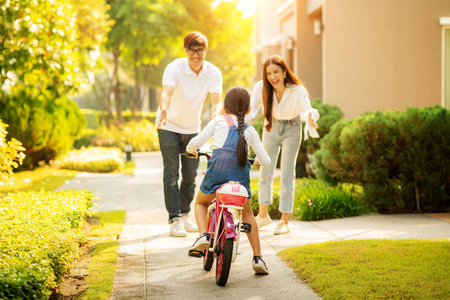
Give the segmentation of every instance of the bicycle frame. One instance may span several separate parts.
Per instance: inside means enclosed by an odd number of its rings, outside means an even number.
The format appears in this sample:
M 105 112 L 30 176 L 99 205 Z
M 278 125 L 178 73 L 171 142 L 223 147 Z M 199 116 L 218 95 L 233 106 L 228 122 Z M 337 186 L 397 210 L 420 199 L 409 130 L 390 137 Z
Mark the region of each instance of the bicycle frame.
M 242 223 L 242 213 L 244 204 L 247 200 L 249 195 L 247 190 L 244 186 L 237 182 L 230 181 L 224 184 L 215 191 L 215 200 L 208 206 L 208 216 L 210 217 L 208 227 L 208 232 L 210 239 L 210 247 L 203 251 L 190 250 L 188 255 L 198 257 L 203 257 L 203 266 L 206 271 L 210 271 L 215 257 L 217 259 L 216 268 L 216 284 L 221 286 L 225 285 L 228 279 L 231 264 L 235 261 L 238 252 L 241 232 L 251 233 L 251 224 Z M 239 221 L 235 226 L 233 214 L 230 212 L 230 208 L 239 211 Z M 198 156 L 205 156 L 209 161 L 210 155 L 206 153 L 198 152 Z M 251 164 L 255 160 L 249 160 Z M 189 156 L 188 152 L 185 156 Z
M 211 223 L 211 232 L 209 232 L 210 236 L 214 241 L 212 247 L 208 249 L 212 253 L 216 248 L 222 234 L 226 234 L 226 238 L 234 238 L 236 245 L 235 250 L 232 261 L 234 261 L 238 252 L 239 246 L 240 236 L 242 224 L 242 213 L 243 207 L 241 206 L 227 205 L 221 204 L 220 200 L 217 196 L 216 199 L 208 208 L 208 213 L 211 213 L 211 218 L 215 221 Z M 233 215 L 228 209 L 234 209 L 239 211 L 239 220 L 236 228 Z M 222 232 L 219 232 L 221 226 L 221 222 L 224 222 L 225 224 Z

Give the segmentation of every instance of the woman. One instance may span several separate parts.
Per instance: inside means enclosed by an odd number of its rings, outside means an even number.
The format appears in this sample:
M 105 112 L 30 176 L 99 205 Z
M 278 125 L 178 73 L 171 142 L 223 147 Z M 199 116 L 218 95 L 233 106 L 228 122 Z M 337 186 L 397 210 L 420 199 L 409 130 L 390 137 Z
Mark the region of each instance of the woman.
M 281 171 L 280 186 L 280 198 L 279 209 L 282 214 L 281 220 L 276 226 L 274 234 L 285 234 L 289 232 L 288 221 L 293 208 L 295 181 L 295 169 L 296 161 L 301 142 L 302 132 L 301 127 L 302 121 L 305 121 L 304 139 L 308 139 L 308 135 L 318 138 L 317 128 L 319 127 L 316 123 L 320 116 L 317 110 L 311 107 L 308 92 L 299 79 L 287 66 L 284 60 L 279 55 L 272 55 L 265 61 L 263 69 L 263 80 L 256 83 L 254 87 L 251 99 L 251 111 L 246 119 L 249 123 L 253 122 L 259 110 L 263 105 L 264 125 L 262 137 L 262 143 L 271 160 L 271 165 L 261 168 L 259 183 L 259 214 L 256 218 L 258 228 L 270 224 L 271 220 L 268 214 L 268 206 L 273 202 L 273 178 L 279 152 L 281 147 L 281 156 L 280 167 Z

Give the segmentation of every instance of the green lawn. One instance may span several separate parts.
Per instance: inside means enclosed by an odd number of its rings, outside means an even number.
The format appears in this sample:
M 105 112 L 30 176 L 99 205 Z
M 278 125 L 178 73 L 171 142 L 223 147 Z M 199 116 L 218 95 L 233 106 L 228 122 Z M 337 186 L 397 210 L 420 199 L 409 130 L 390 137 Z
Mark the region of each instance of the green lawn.
M 43 167 L 30 171 L 25 171 L 12 174 L 13 180 L 11 183 L 6 183 L 0 186 L 0 193 L 18 192 L 19 191 L 25 192 L 27 191 L 45 189 L 43 190 L 51 191 L 56 189 L 65 184 L 65 182 L 71 179 L 76 175 L 77 171 L 59 169 L 48 167 Z
M 432 240 L 385 240 L 377 239 L 375 240 L 357 240 L 335 241 L 295 247 L 281 251 L 278 255 L 291 266 L 299 277 L 303 280 L 324 299 L 450 299 L 450 239 Z
M 124 210 L 115 210 L 117 211 L 100 212 L 89 219 L 89 223 L 94 225 L 89 232 L 89 237 L 94 237 L 100 239 L 92 239 L 88 244 L 89 248 L 90 262 L 88 266 L 89 275 L 86 279 L 87 285 L 87 289 L 79 299 L 109 299 L 112 291 L 116 269 L 118 245 L 118 238 L 122 231 L 126 213 Z

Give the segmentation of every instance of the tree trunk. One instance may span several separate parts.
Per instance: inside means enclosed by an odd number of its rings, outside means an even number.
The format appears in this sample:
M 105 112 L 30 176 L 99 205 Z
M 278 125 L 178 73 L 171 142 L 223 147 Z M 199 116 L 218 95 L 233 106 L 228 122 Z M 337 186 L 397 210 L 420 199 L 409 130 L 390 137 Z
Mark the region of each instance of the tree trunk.
M 139 99 L 139 90 L 138 92 L 139 86 L 139 67 L 137 61 L 138 63 L 139 55 L 139 50 L 135 48 L 134 53 L 134 75 L 135 83 L 133 89 L 133 100 L 132 98 L 130 102 L 130 106 L 132 113 L 132 119 L 136 119 L 136 112 L 137 106 Z
M 120 50 L 115 50 L 113 51 L 114 63 L 113 81 L 114 87 L 114 102 L 116 111 L 117 121 L 120 125 L 121 124 L 123 123 L 122 110 L 122 104 L 120 88 L 120 82 L 118 72 L 119 68 L 119 64 Z

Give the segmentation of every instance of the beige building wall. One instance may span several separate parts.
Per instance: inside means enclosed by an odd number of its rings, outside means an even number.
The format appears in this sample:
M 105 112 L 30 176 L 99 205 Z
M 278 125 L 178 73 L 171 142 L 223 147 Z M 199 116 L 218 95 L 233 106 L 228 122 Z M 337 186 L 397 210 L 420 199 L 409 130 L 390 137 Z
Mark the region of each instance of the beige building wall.
M 442 75 L 442 29 L 439 23 L 439 17 L 450 14 L 450 0 L 326 0 L 322 9 L 322 15 L 324 28 L 323 37 L 323 96 L 326 103 L 340 106 L 346 119 L 351 118 L 368 111 L 404 110 L 409 106 L 421 107 L 441 105 Z
M 281 49 L 280 36 L 280 22 L 276 17 L 275 12 L 286 0 L 258 0 L 256 3 L 257 6 L 255 11 L 254 20 L 255 35 L 254 38 L 254 51 L 256 54 L 256 80 L 262 79 L 262 67 L 265 60 L 269 55 L 280 54 Z
M 321 1 L 298 0 L 296 9 L 298 17 L 297 22 L 298 33 L 296 39 L 296 53 L 297 63 L 294 69 L 294 71 L 304 83 L 312 99 L 317 98 L 322 98 L 322 33 L 319 25 L 322 23 L 322 14 Z M 319 27 L 320 28 L 315 28 L 315 22 L 318 22 Z M 311 4 L 316 4 L 315 6 Z

